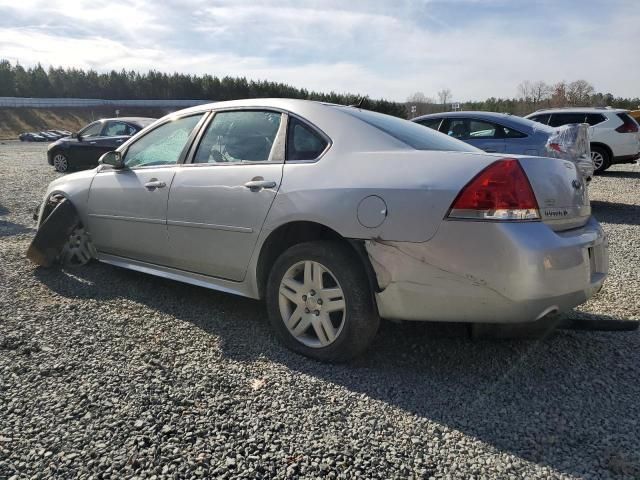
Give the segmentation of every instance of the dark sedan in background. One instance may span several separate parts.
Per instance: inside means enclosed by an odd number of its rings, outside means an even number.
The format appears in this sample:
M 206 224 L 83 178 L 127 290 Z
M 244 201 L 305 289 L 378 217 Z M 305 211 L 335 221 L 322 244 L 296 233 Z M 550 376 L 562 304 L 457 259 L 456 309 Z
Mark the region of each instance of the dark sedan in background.
M 62 138 L 49 145 L 47 153 L 48 163 L 53 166 L 59 172 L 65 172 L 71 170 L 95 168 L 98 164 L 98 159 L 106 152 L 114 150 L 131 137 L 148 125 L 152 123 L 157 119 L 142 117 L 122 117 L 116 118 L 102 119 L 91 123 L 78 132 L 73 134 L 69 137 Z

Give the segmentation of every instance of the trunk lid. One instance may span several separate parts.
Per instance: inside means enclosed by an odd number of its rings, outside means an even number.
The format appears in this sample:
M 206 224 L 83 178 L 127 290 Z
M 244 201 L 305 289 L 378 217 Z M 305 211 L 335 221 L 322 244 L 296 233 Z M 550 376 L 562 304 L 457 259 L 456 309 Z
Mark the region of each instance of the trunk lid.
M 588 193 L 588 185 L 585 181 L 573 162 L 567 160 L 541 157 L 517 157 L 528 178 L 538 202 L 542 221 L 556 231 L 567 230 L 580 227 L 586 224 L 591 215 L 591 208 Z

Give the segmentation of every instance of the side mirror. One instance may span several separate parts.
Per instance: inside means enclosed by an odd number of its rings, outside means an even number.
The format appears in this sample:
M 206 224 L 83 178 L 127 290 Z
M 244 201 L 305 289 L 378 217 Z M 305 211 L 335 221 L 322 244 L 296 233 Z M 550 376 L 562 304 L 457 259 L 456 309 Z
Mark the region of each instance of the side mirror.
M 109 151 L 101 156 L 99 160 L 99 164 L 111 165 L 114 169 L 124 169 L 124 163 L 121 152 L 115 151 Z
M 79 139 L 79 136 L 77 132 L 72 132 L 74 133 L 71 133 L 70 137 L 75 139 Z

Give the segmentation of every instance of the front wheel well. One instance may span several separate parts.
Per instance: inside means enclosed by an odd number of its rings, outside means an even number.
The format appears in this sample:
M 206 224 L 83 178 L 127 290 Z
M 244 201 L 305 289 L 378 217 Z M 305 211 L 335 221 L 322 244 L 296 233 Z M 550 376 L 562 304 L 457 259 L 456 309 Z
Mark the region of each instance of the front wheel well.
M 256 270 L 256 279 L 260 298 L 264 298 L 269 274 L 276 260 L 284 251 L 297 244 L 313 241 L 324 240 L 338 241 L 347 245 L 359 259 L 369 279 L 372 292 L 378 291 L 377 280 L 372 266 L 364 248 L 363 241 L 347 239 L 334 230 L 319 223 L 307 221 L 295 221 L 283 225 L 274 230 L 265 241 L 261 249 Z

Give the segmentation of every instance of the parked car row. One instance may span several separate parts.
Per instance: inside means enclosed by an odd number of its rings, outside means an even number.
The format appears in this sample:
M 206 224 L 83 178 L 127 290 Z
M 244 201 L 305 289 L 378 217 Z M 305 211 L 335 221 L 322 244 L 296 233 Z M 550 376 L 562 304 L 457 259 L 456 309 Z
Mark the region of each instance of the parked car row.
M 583 302 L 600 290 L 608 273 L 608 243 L 602 228 L 592 216 L 584 178 L 572 161 L 548 157 L 533 137 L 549 128 L 523 119 L 516 127 L 506 115 L 465 120 L 453 115 L 442 115 L 435 129 L 360 108 L 293 99 L 256 99 L 199 105 L 162 118 L 103 155 L 97 168 L 60 177 L 48 186 L 38 217 L 38 230 L 27 254 L 34 262 L 47 267 L 57 260 L 65 264 L 82 265 L 93 259 L 126 268 L 250 298 L 264 299 L 274 331 L 288 348 L 322 361 L 344 361 L 360 353 L 371 343 L 381 319 L 483 323 L 532 323 Z M 76 149 L 78 160 L 98 154 L 83 147 L 93 138 L 111 137 L 110 119 L 89 126 L 67 144 L 67 153 Z M 509 154 L 506 140 L 518 140 L 523 155 Z M 494 144 L 478 144 L 492 153 L 467 144 L 484 138 Z
M 64 130 L 46 130 L 48 131 L 34 132 L 27 132 L 20 134 L 18 137 L 20 141 L 37 142 L 42 142 L 53 141 L 71 135 L 71 132 Z
M 587 123 L 589 127 L 590 154 L 596 172 L 602 172 L 615 163 L 630 163 L 640 158 L 640 129 L 637 123 L 627 110 L 602 108 L 542 109 L 523 118 L 507 114 L 471 111 L 465 112 L 451 112 L 426 115 L 411 120 L 490 152 L 532 155 L 549 155 L 548 140 L 558 128 L 566 125 Z
M 98 160 L 102 154 L 115 149 L 156 119 L 143 117 L 123 117 L 102 119 L 91 123 L 79 131 L 57 141 L 49 145 L 47 152 L 48 163 L 53 166 L 59 172 L 65 172 L 69 170 L 95 168 L 98 164 Z

